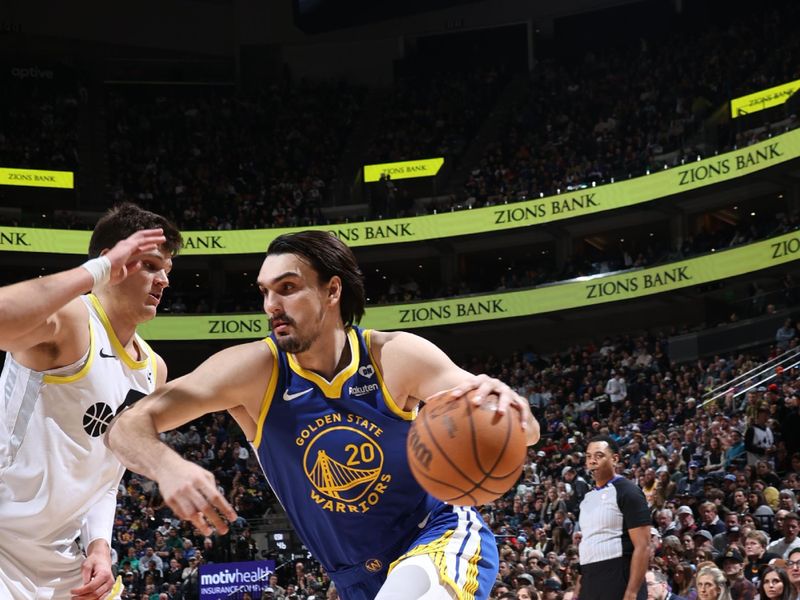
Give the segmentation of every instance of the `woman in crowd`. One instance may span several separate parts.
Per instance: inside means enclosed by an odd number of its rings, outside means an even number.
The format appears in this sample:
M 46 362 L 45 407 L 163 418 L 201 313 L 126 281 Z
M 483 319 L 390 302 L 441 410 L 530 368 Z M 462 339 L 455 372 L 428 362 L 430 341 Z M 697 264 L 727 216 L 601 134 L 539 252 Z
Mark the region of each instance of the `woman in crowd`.
M 670 477 L 669 469 L 665 466 L 661 466 L 656 471 L 657 483 L 656 481 L 655 502 L 655 506 L 659 508 L 663 508 L 669 499 L 673 497 L 676 489 L 677 485 Z
M 715 436 L 711 436 L 708 442 L 708 448 L 705 453 L 705 463 L 702 467 L 703 471 L 709 473 L 721 470 L 723 468 L 724 458 L 724 453 L 719 438 Z
M 563 500 L 558 497 L 558 492 L 555 486 L 552 486 L 547 489 L 546 495 L 546 499 L 541 511 L 541 521 L 545 523 L 551 523 L 557 510 L 562 510 L 565 514 L 567 511 L 566 506 Z
M 795 493 L 790 489 L 781 489 L 779 496 L 779 509 L 786 510 L 790 512 L 796 512 L 798 508 L 797 505 Z
M 751 489 L 748 498 L 748 505 L 751 513 L 757 523 L 760 523 L 762 529 L 769 529 L 774 515 L 774 512 L 766 500 L 763 491 L 756 489 Z
M 539 600 L 539 596 L 535 589 L 531 586 L 524 586 L 517 589 L 516 596 L 517 600 Z
M 787 573 L 791 586 L 791 593 L 789 597 L 792 600 L 800 600 L 800 547 L 790 551 L 787 557 L 786 567 Z
M 697 590 L 694 584 L 694 572 L 691 565 L 686 562 L 681 562 L 675 567 L 673 578 L 671 584 L 671 588 L 676 595 L 684 597 L 688 600 L 696 600 L 698 596 Z
M 775 566 L 770 565 L 766 567 L 762 573 L 758 589 L 759 595 L 759 600 L 790 600 L 792 597 L 792 585 L 786 571 Z
M 698 600 L 732 600 L 725 575 L 722 571 L 714 567 L 706 567 L 699 570 L 697 577 L 697 596 Z

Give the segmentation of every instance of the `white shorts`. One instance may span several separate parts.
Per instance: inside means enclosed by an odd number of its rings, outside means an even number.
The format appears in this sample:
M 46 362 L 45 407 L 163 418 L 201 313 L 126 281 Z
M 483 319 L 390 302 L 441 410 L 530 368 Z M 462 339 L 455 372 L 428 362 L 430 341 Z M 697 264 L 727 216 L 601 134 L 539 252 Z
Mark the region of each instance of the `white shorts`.
M 375 600 L 452 600 L 462 597 L 461 590 L 455 590 L 449 584 L 441 579 L 439 569 L 429 555 L 417 555 L 404 559 L 397 563 L 381 588 Z
M 85 558 L 77 543 L 73 542 L 62 546 L 43 546 L 22 540 L 0 530 L 0 598 L 14 600 L 70 600 L 70 590 L 83 586 L 81 567 Z

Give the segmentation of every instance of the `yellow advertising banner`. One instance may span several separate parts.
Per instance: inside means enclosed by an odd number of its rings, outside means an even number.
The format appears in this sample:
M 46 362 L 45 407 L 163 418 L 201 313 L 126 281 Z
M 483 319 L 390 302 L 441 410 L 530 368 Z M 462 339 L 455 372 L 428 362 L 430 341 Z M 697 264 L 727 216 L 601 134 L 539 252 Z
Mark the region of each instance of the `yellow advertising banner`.
M 438 157 L 429 159 L 420 159 L 411 161 L 366 165 L 364 167 L 364 182 L 375 182 L 379 181 L 381 176 L 385 174 L 391 177 L 391 179 L 403 179 L 436 176 L 444 163 L 444 157 Z
M 368 307 L 362 326 L 384 330 L 409 329 L 499 319 L 528 316 L 631 299 L 726 279 L 800 259 L 800 231 L 740 247 L 682 261 L 634 271 L 585 277 L 558 284 L 533 289 L 405 304 Z M 263 314 L 240 314 L 234 315 L 180 316 L 160 316 L 138 329 L 147 340 L 250 339 L 263 337 L 268 334 L 267 320 Z
M 0 185 L 56 188 L 74 189 L 74 172 L 66 171 L 35 170 L 31 169 L 0 167 Z
M 321 226 L 303 228 L 329 231 L 352 247 L 424 241 L 449 237 L 464 236 L 531 226 L 628 207 L 741 177 L 800 157 L 800 128 L 742 149 L 637 178 L 535 200 L 426 216 Z M 295 228 L 219 231 L 185 231 L 182 255 L 263 254 L 271 241 L 279 235 L 300 230 Z M 84 254 L 91 233 L 44 229 L 0 227 L 0 250 Z M 81 244 L 70 243 L 73 235 L 82 235 L 85 242 Z
M 780 85 L 772 87 L 737 98 L 730 100 L 731 113 L 731 117 L 735 118 L 777 106 L 786 102 L 800 87 L 800 79 Z

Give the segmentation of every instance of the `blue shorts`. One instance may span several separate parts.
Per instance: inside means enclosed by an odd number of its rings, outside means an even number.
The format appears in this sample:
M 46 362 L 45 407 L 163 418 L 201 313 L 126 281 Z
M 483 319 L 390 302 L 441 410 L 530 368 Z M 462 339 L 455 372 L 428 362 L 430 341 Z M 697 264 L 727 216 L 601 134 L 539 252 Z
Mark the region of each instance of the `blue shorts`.
M 497 576 L 499 565 L 499 556 L 494 535 L 474 508 L 443 505 L 431 513 L 426 523 L 411 541 L 398 549 L 395 557 L 386 557 L 390 561 L 387 567 L 370 574 L 363 564 L 329 573 L 342 600 L 374 600 L 394 565 L 406 558 L 421 555 L 428 555 L 436 566 L 441 579 L 449 584 L 455 590 L 459 600 L 487 600 Z

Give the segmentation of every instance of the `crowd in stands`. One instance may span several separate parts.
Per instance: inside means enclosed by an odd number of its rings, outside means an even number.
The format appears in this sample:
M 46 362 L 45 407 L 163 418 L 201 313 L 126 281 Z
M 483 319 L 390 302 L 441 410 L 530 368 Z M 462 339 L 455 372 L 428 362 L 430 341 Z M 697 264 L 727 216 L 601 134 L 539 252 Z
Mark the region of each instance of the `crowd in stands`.
M 107 101 L 108 149 L 111 196 L 115 201 L 133 200 L 172 219 L 186 230 L 217 230 L 301 226 L 319 222 L 319 208 L 337 178 L 341 152 L 362 108 L 365 90 L 343 83 L 286 83 L 269 87 L 252 95 L 239 95 L 229 86 L 177 88 L 173 87 L 109 89 Z
M 775 128 L 742 129 L 727 122 L 722 134 L 716 130 L 717 114 L 732 97 L 800 78 L 800 42 L 790 29 L 800 10 L 795 3 L 783 1 L 765 10 L 744 10 L 698 31 L 689 19 L 665 37 L 652 35 L 620 48 L 603 48 L 575 60 L 567 57 L 545 59 L 533 66 L 528 87 L 481 157 L 451 200 L 451 208 L 474 207 L 523 200 L 632 176 L 743 145 L 798 124 L 794 115 Z M 110 85 L 92 92 L 104 95 L 108 174 L 109 199 L 133 200 L 171 216 L 182 229 L 226 229 L 294 226 L 327 222 L 318 208 L 330 199 L 339 179 L 351 180 L 353 173 L 340 173 L 342 154 L 366 110 L 367 90 L 344 82 L 314 83 L 285 80 L 255 93 L 239 93 L 231 86 Z M 456 166 L 495 106 L 510 74 L 501 67 L 399 76 L 378 107 L 368 107 L 380 116 L 363 149 L 365 163 L 411 159 L 431 155 L 446 155 L 449 166 Z M 76 83 L 53 91 L 53 82 L 24 81 L 3 98 L 8 117 L 0 127 L 0 157 L 5 164 L 46 168 L 74 168 L 78 161 L 78 131 L 78 107 L 88 92 Z M 410 206 L 394 205 L 384 215 L 413 212 Z
M 704 405 L 705 394 L 779 352 L 798 346 L 797 328 L 790 322 L 777 332 L 775 348 L 677 365 L 668 358 L 665 334 L 622 336 L 543 357 L 527 350 L 506 358 L 478 356 L 463 361 L 466 369 L 500 377 L 526 396 L 542 425 L 544 440 L 530 451 L 520 483 L 504 497 L 480 509 L 496 533 L 502 561 L 492 598 L 566 600 L 577 597 L 580 532 L 576 525 L 580 501 L 593 482 L 584 468 L 584 449 L 590 436 L 607 432 L 624 448 L 619 473 L 640 485 L 653 513 L 649 580 L 691 600 L 698 598 L 697 579 L 702 568 L 721 569 L 719 584 L 733 600 L 771 597 L 762 583 L 773 572 L 785 585 L 785 597 L 797 600 L 800 589 L 800 542 L 797 538 L 800 485 L 800 368 L 783 370 L 764 385 L 723 395 L 719 401 Z M 732 97 L 800 78 L 800 39 L 794 30 L 800 4 L 783 1 L 778 8 L 760 6 L 723 29 L 704 23 L 705 32 L 681 31 L 664 40 L 643 40 L 635 50 L 604 50 L 575 63 L 539 62 L 517 111 L 469 174 L 452 207 L 463 208 L 517 201 L 646 172 L 700 153 L 708 155 L 755 139 L 732 128 L 715 146 L 699 136 L 714 111 Z M 285 227 L 321 223 L 320 207 L 336 187 L 342 151 L 365 108 L 366 90 L 345 83 L 284 84 L 247 97 L 226 87 L 156 88 L 110 88 L 105 99 L 110 200 L 130 199 L 171 217 L 185 230 Z M 227 415 L 215 414 L 163 437 L 174 449 L 211 470 L 240 516 L 227 535 L 204 536 L 166 509 L 153 483 L 128 473 L 120 486 L 113 548 L 126 599 L 197 600 L 199 565 L 262 558 L 253 536 L 254 523 L 266 513 L 280 510 L 246 441 Z M 500 72 L 488 70 L 419 82 L 413 76 L 398 82 L 368 148 L 366 163 L 413 158 L 428 152 L 461 158 L 506 80 Z M 551 259 L 513 264 L 504 272 L 463 273 L 455 290 L 407 279 L 369 284 L 374 302 L 393 302 L 534 286 L 573 277 L 647 266 L 754 241 L 798 229 L 799 215 L 788 212 L 692 235 L 679 249 L 658 241 L 577 256 L 557 273 Z M 0 96 L 0 165 L 77 170 L 81 108 L 88 92 L 78 84 L 27 80 L 24 86 L 8 85 Z M 272 599 L 336 597 L 323 570 L 309 558 L 278 571 L 269 582 Z M 259 295 L 242 290 L 220 304 L 182 292 L 180 278 L 173 277 L 171 313 L 259 310 Z M 797 303 L 795 284 L 785 285 L 785 303 Z M 80 227 L 68 220 L 48 226 Z
M 585 187 L 597 182 L 617 181 L 696 158 L 698 154 L 709 156 L 735 146 L 743 146 L 758 139 L 745 130 L 727 126 L 727 134 L 714 143 L 699 135 L 714 112 L 724 108 L 729 99 L 800 78 L 800 41 L 790 33 L 789 16 L 799 14 L 795 3 L 781 3 L 779 7 L 753 13 L 745 11 L 727 25 L 704 22 L 701 32 L 691 23 L 663 38 L 643 39 L 625 47 L 590 53 L 576 63 L 548 60 L 532 69 L 527 96 L 510 118 L 497 141 L 487 148 L 479 164 L 473 167 L 455 204 L 466 208 L 527 199 Z M 773 39 L 775 44 L 761 44 L 762 39 Z M 760 132 L 761 137 L 774 133 L 768 129 Z M 746 48 L 744 52 L 731 52 L 730 48 Z
M 368 145 L 367 154 L 371 163 L 393 162 L 443 156 L 449 161 L 458 161 L 501 92 L 508 75 L 500 68 L 478 68 L 465 71 L 452 70 L 431 74 L 416 74 L 403 77 L 395 82 L 385 107 L 382 107 L 380 121 Z
M 6 65 L 0 78 L 4 90 L 0 97 L 0 109 L 4 117 L 0 120 L 0 164 L 4 167 L 14 167 L 53 170 L 76 170 L 79 162 L 78 155 L 79 109 L 86 101 L 86 90 L 68 70 L 41 66 L 10 66 Z
M 744 210 L 739 223 L 733 224 L 717 221 L 714 229 L 703 226 L 694 234 L 687 237 L 679 247 L 675 247 L 666 240 L 656 236 L 617 244 L 616 240 L 603 251 L 587 246 L 583 253 L 574 253 L 560 270 L 555 267 L 552 253 L 521 257 L 509 256 L 488 266 L 483 262 L 473 262 L 468 258 L 463 262 L 455 284 L 449 285 L 439 277 L 438 272 L 421 275 L 409 272 L 403 275 L 385 276 L 386 269 L 365 271 L 368 304 L 390 304 L 533 287 L 583 276 L 608 273 L 672 262 L 757 241 L 797 230 L 800 226 L 800 214 L 788 211 L 776 214 L 766 210 L 751 216 Z M 178 271 L 172 279 L 171 288 L 161 309 L 174 314 L 191 313 L 260 311 L 261 307 L 253 277 L 227 284 L 225 296 L 214 303 L 208 289 L 193 289 L 194 281 L 183 279 Z M 753 310 L 739 310 L 739 318 L 763 313 L 767 303 L 783 305 L 788 300 L 779 295 Z M 767 290 L 752 294 L 760 298 Z
M 787 598 L 795 599 L 800 588 L 800 543 L 797 511 L 800 482 L 800 368 L 773 369 L 750 383 L 729 383 L 786 348 L 798 348 L 798 335 L 787 337 L 783 346 L 677 364 L 669 359 L 665 331 L 608 338 L 544 357 L 526 348 L 506 358 L 478 354 L 461 360 L 463 368 L 500 377 L 528 399 L 542 427 L 543 439 L 531 449 L 520 480 L 506 495 L 480 509 L 494 531 L 502 558 L 492 599 L 574 599 L 579 585 L 578 553 L 582 535 L 577 524 L 580 502 L 593 483 L 585 469 L 583 452 L 592 435 L 609 434 L 622 448 L 618 472 L 641 487 L 652 514 L 650 575 L 679 595 L 693 600 L 698 597 L 697 577 L 701 568 L 721 568 L 721 587 L 730 589 L 733 600 L 774 597 L 756 593 L 766 574 L 776 571 L 787 584 Z M 311 559 L 276 555 L 274 550 L 256 547 L 250 524 L 266 512 L 280 511 L 241 433 L 226 414 L 215 414 L 163 436 L 172 447 L 211 470 L 240 515 L 228 535 L 204 537 L 188 523 L 178 521 L 162 503 L 152 482 L 127 474 L 120 488 L 114 546 L 116 564 L 130 598 L 197 598 L 198 564 L 262 558 L 262 549 L 286 563 L 264 587 L 273 590 L 260 597 L 278 599 L 337 598 L 323 569 Z M 723 390 L 717 401 L 704 402 L 713 388 Z

